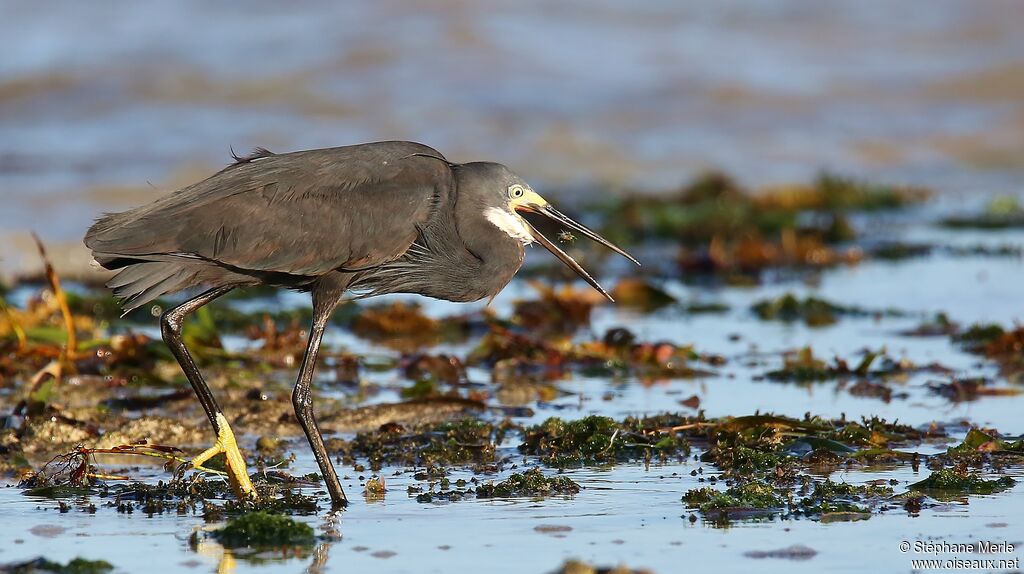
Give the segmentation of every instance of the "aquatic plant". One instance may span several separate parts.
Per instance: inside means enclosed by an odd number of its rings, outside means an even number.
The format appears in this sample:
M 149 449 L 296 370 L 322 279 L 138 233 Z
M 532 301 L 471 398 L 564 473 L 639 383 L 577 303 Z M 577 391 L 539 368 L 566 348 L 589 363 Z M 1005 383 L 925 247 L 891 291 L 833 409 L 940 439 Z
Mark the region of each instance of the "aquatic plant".
M 212 532 L 212 536 L 225 547 L 232 548 L 248 547 L 266 549 L 299 546 L 312 546 L 316 539 L 313 529 L 308 525 L 283 515 L 259 511 L 255 511 L 233 518 L 222 528 Z

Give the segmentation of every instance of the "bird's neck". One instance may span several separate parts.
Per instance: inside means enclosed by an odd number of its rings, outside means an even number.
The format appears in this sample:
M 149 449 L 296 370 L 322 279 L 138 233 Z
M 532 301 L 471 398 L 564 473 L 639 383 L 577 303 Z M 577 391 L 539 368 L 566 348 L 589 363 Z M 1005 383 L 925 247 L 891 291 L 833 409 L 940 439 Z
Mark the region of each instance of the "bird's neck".
M 456 211 L 456 225 L 467 250 L 479 261 L 478 269 L 474 270 L 479 280 L 488 284 L 488 295 L 493 295 L 504 288 L 521 266 L 524 258 L 524 238 L 529 236 L 523 222 L 505 212 L 503 217 L 495 212 L 503 210 L 496 208 L 457 202 Z

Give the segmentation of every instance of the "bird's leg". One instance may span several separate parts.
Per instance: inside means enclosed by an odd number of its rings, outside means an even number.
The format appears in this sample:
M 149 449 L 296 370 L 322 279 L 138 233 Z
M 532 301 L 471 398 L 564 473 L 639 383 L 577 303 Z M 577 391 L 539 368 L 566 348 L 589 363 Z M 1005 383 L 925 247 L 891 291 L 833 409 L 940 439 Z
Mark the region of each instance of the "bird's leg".
M 292 400 L 296 416 L 308 440 L 330 495 L 334 509 L 347 506 L 348 502 L 337 475 L 323 442 L 322 436 L 313 412 L 311 386 L 317 356 L 326 325 L 338 301 L 340 293 L 322 294 L 314 289 L 313 296 L 313 319 L 307 347 L 292 395 Z
M 236 495 L 241 499 L 255 499 L 257 495 L 248 474 L 245 461 L 239 450 L 232 430 L 226 418 L 218 405 L 195 362 L 181 338 L 181 330 L 184 317 L 231 290 L 233 287 L 220 287 L 205 292 L 165 312 L 161 318 L 161 332 L 165 342 L 178 362 L 200 401 L 217 436 L 216 444 L 191 460 L 193 467 L 198 467 L 217 454 L 224 453 L 229 482 Z

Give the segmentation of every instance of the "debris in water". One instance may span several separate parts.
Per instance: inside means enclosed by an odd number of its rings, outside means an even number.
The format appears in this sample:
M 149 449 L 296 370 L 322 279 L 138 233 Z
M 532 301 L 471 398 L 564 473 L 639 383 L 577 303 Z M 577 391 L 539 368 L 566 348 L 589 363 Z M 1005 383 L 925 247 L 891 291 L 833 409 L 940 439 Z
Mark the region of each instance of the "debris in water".
M 490 498 L 533 497 L 546 496 L 562 494 L 577 494 L 580 490 L 579 485 L 566 476 L 547 477 L 537 468 L 533 468 L 521 473 L 512 474 L 504 480 L 496 484 L 492 482 L 478 486 L 475 491 L 478 498 Z
M 113 565 L 103 560 L 89 560 L 81 558 L 75 558 L 64 564 L 41 557 L 29 561 L 0 565 L 0 572 L 11 574 L 105 574 L 115 569 Z
M 285 549 L 293 547 L 310 547 L 315 543 L 316 539 L 313 529 L 308 525 L 286 516 L 260 511 L 247 513 L 232 519 L 222 528 L 212 532 L 212 536 L 220 543 L 228 548 Z

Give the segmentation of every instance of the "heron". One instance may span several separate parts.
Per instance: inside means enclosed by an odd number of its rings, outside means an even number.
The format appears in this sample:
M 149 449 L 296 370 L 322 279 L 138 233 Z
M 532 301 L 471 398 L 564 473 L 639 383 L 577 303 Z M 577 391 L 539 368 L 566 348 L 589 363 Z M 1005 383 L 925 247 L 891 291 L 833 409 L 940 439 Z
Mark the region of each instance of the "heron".
M 183 321 L 189 314 L 238 287 L 265 285 L 311 293 L 313 316 L 305 351 L 291 397 L 296 417 L 319 467 L 334 508 L 347 506 L 347 499 L 327 451 L 314 413 L 311 388 L 317 356 L 329 317 L 348 292 L 353 299 L 393 293 L 414 294 L 456 302 L 472 302 L 494 297 L 509 283 L 524 261 L 525 246 L 537 241 L 610 301 L 611 297 L 589 273 L 519 213 L 537 212 L 639 264 L 636 259 L 592 230 L 559 212 L 510 169 L 494 162 L 453 163 L 432 147 L 412 142 L 388 141 L 277 154 L 260 147 L 244 157 L 232 153 L 234 162 L 208 178 L 139 207 L 99 218 L 83 238 L 97 265 L 117 273 L 107 282 L 126 313 L 162 296 L 202 286 L 202 291 L 160 314 L 161 335 L 196 394 L 217 437 L 214 445 L 190 460 L 196 468 L 215 455 L 224 454 L 229 483 L 238 498 L 258 499 L 233 431 L 181 337 Z

